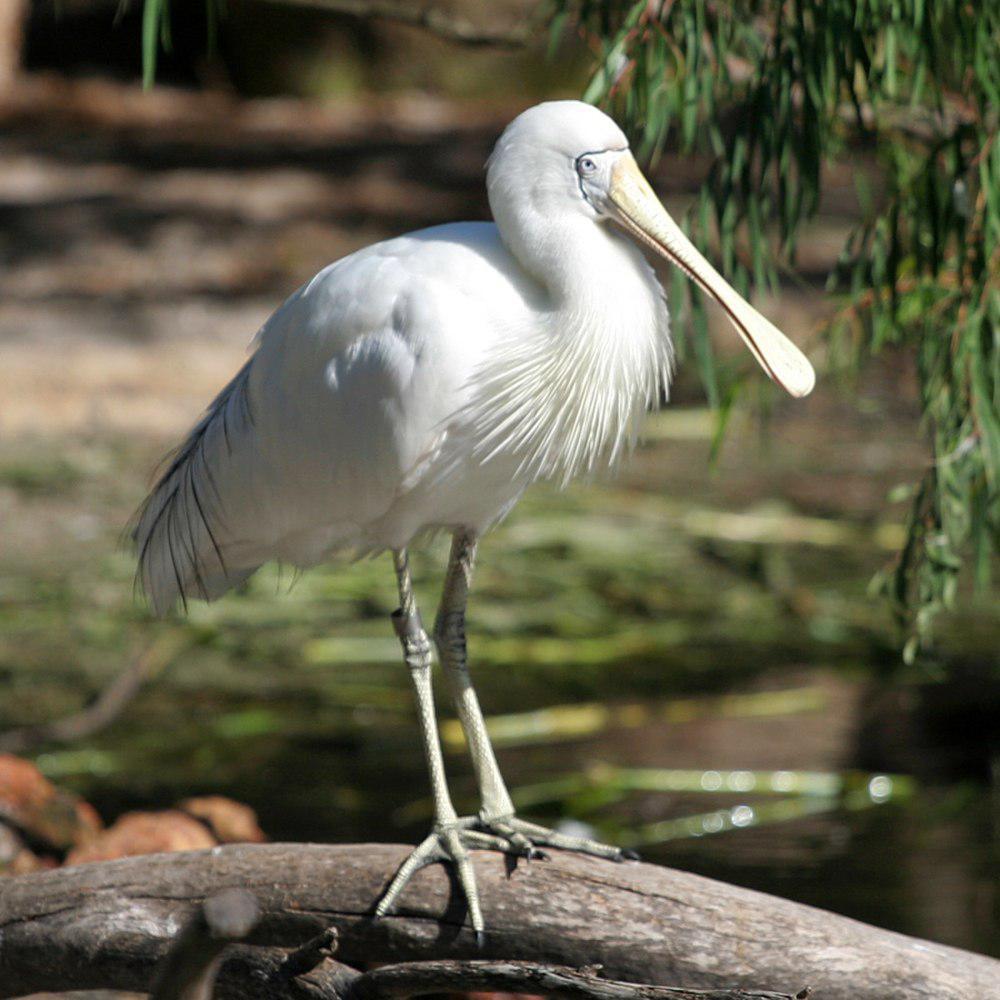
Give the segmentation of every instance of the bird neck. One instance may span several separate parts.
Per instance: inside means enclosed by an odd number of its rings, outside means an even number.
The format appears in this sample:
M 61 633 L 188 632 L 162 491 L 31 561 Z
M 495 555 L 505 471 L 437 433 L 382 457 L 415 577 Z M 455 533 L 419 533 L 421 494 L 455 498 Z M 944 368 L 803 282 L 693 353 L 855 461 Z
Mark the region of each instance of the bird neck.
M 584 218 L 534 231 L 526 240 L 523 230 L 507 244 L 523 269 L 531 275 L 540 290 L 526 329 L 499 345 L 477 380 L 476 406 L 477 449 L 484 459 L 501 453 L 518 456 L 518 471 L 529 479 L 550 478 L 564 485 L 574 477 L 612 466 L 633 446 L 643 414 L 668 388 L 672 358 L 663 290 L 641 252 L 616 230 Z

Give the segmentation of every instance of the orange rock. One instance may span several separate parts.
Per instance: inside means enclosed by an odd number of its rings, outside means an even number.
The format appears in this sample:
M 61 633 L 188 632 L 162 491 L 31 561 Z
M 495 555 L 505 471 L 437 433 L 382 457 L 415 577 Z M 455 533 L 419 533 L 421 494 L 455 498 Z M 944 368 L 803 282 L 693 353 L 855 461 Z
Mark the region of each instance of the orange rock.
M 223 796 L 213 795 L 189 798 L 179 803 L 177 808 L 207 824 L 217 839 L 223 843 L 253 842 L 258 843 L 266 841 L 266 836 L 260 828 L 254 810 L 244 804 Z
M 0 876 L 7 875 L 18 875 L 55 866 L 55 862 L 50 859 L 42 859 L 29 850 L 15 830 L 5 824 L 0 823 Z
M 66 864 L 78 864 L 88 862 L 109 860 L 132 855 L 205 849 L 216 846 L 218 842 L 203 823 L 178 810 L 167 810 L 160 812 L 132 812 L 121 817 L 112 825 L 87 843 L 75 848 L 67 855 Z
M 89 802 L 79 799 L 76 804 L 76 814 L 78 826 L 81 831 L 80 840 L 88 840 L 103 829 L 103 822 L 96 810 Z
M 102 828 L 101 820 L 91 806 L 76 796 L 55 786 L 43 776 L 34 764 L 10 754 L 0 754 L 0 818 L 24 833 L 31 841 L 40 841 L 55 848 L 62 849 L 85 842 Z

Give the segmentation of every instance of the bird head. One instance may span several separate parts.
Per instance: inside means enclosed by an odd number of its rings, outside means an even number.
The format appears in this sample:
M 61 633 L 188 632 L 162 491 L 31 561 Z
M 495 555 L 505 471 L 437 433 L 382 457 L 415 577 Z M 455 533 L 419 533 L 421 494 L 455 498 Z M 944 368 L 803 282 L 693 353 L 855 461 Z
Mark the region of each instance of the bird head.
M 632 155 L 626 136 L 612 119 L 598 109 L 578 101 L 551 101 L 532 107 L 513 120 L 500 137 L 489 162 L 487 180 L 491 206 L 499 224 L 516 206 L 546 218 L 575 213 L 579 218 L 619 227 L 637 242 L 681 270 L 721 306 L 740 337 L 769 377 L 795 397 L 807 396 L 814 386 L 815 372 L 803 353 L 729 284 L 690 241 L 659 200 Z

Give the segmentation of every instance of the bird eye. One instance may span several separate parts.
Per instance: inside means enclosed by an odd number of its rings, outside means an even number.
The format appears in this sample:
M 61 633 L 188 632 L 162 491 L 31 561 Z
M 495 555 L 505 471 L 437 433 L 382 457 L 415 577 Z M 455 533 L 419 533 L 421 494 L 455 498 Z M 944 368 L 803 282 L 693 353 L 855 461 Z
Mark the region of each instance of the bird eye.
M 578 173 L 582 176 L 592 175 L 597 169 L 597 164 L 593 159 L 587 156 L 582 156 L 577 161 L 577 167 Z

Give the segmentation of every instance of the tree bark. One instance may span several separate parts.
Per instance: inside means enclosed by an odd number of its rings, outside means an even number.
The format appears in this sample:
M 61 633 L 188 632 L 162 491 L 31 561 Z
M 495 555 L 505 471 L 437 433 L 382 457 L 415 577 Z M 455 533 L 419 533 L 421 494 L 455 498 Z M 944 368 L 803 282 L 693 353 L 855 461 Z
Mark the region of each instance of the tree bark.
M 511 961 L 451 961 L 412 962 L 379 967 L 360 976 L 352 982 L 347 1000 L 409 1000 L 414 997 L 469 992 L 540 995 L 561 1000 L 806 1000 L 811 991 L 804 989 L 795 994 L 741 990 L 693 990 L 677 987 L 635 984 L 601 978 L 595 969 L 578 970 L 566 967 Z
M 338 934 L 337 960 L 346 965 L 431 959 L 517 960 L 579 967 L 600 964 L 604 978 L 695 989 L 777 991 L 792 995 L 809 985 L 816 1000 L 972 1000 L 998 995 L 1000 961 L 888 932 L 819 910 L 678 871 L 636 863 L 615 864 L 554 851 L 550 861 L 516 864 L 495 853 L 474 852 L 473 862 L 481 891 L 487 928 L 485 948 L 478 950 L 447 870 L 436 864 L 417 875 L 403 896 L 400 913 L 375 924 L 369 917 L 375 901 L 409 848 L 378 844 L 333 846 L 276 844 L 223 846 L 210 851 L 144 856 L 20 876 L 0 882 L 0 998 L 40 991 L 92 988 L 148 989 L 154 963 L 207 896 L 233 886 L 250 890 L 260 906 L 261 920 L 249 943 L 268 947 L 241 946 L 223 964 L 217 988 L 224 998 L 230 961 L 280 966 L 287 952 L 333 926 Z
M 150 993 L 150 1000 L 211 1000 L 223 953 L 230 942 L 244 939 L 259 921 L 260 911 L 255 896 L 243 889 L 229 888 L 209 896 L 176 935 L 166 956 L 159 964 Z
M 0 95 L 11 88 L 17 80 L 21 69 L 23 44 L 25 25 L 29 9 L 28 0 L 4 0 L 0 5 Z

